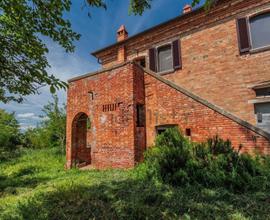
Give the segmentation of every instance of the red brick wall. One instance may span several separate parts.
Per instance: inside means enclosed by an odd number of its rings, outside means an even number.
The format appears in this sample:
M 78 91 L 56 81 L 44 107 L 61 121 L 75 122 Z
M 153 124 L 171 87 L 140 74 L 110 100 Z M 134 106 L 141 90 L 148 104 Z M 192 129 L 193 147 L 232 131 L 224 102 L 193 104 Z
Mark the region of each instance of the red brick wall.
M 76 116 L 78 114 L 82 112 L 89 116 L 91 123 L 91 127 L 87 132 L 87 144 L 91 146 L 91 155 L 89 155 L 92 164 L 97 168 L 106 168 L 110 167 L 119 168 L 124 168 L 133 167 L 135 162 L 134 160 L 135 156 L 134 143 L 135 138 L 134 105 L 134 78 L 132 65 L 125 65 L 125 66 L 103 72 L 81 79 L 71 82 L 68 91 L 67 114 L 67 167 L 70 167 L 74 156 L 75 149 L 72 145 L 72 122 Z M 116 104 L 117 106 L 116 110 L 103 112 L 103 106 L 108 104 Z M 94 99 L 92 101 L 88 91 L 92 91 L 94 95 Z M 115 106 L 111 106 L 112 110 Z
M 177 124 L 184 134 L 186 128 L 191 129 L 191 140 L 198 142 L 204 141 L 211 137 L 217 135 L 224 139 L 230 139 L 235 147 L 238 148 L 240 144 L 244 145 L 242 151 L 252 153 L 255 151 L 270 154 L 270 144 L 269 140 L 227 117 L 180 92 L 145 72 L 145 84 L 146 104 L 147 112 L 146 116 L 147 138 L 147 146 L 151 146 L 153 144 L 156 134 L 155 127 L 159 125 L 170 124 Z
M 269 140 L 229 118 L 199 101 L 192 96 L 179 91 L 171 85 L 171 82 L 150 73 L 145 73 L 144 70 L 135 64 L 127 63 L 114 68 L 110 70 L 106 70 L 71 81 L 68 92 L 67 115 L 67 168 L 71 167 L 72 162 L 76 159 L 82 159 L 92 164 L 97 168 L 126 168 L 133 167 L 135 164 L 143 159 L 143 153 L 146 147 L 152 145 L 156 136 L 155 127 L 159 125 L 170 124 L 178 124 L 183 132 L 187 128 L 191 129 L 191 138 L 195 141 L 204 141 L 208 138 L 217 135 L 225 139 L 230 139 L 234 146 L 238 147 L 241 143 L 244 146 L 243 151 L 250 152 L 270 153 L 270 145 Z M 146 110 L 146 127 L 137 127 L 136 120 L 136 104 L 145 104 Z M 82 113 L 88 115 L 90 123 L 86 130 L 86 120 L 82 121 L 79 120 Z M 74 134 L 78 133 L 77 138 L 74 143 Z M 108 104 L 112 105 L 109 107 L 103 106 Z M 111 110 L 104 112 L 105 108 Z M 91 148 L 86 149 L 86 145 Z
M 210 101 L 236 115 L 242 119 L 251 123 L 256 124 L 253 105 L 247 102 L 255 98 L 255 93 L 250 87 L 256 83 L 264 81 L 270 80 L 270 51 L 254 54 L 240 56 L 238 46 L 235 20 L 231 20 L 221 24 L 192 34 L 181 39 L 183 69 L 172 74 L 165 75 L 165 77 Z
M 155 46 L 171 41 L 176 38 L 181 39 L 183 68 L 184 69 L 170 74 L 164 75 L 164 77 L 212 102 L 243 119 L 255 125 L 256 124 L 253 104 L 249 104 L 248 101 L 255 98 L 255 92 L 249 87 L 258 82 L 270 80 L 270 51 L 260 53 L 240 56 L 238 46 L 236 24 L 236 18 L 240 16 L 246 16 L 270 8 L 270 0 L 232 0 L 230 1 L 220 1 L 220 4 L 212 10 L 208 14 L 204 11 L 188 14 L 181 18 L 156 28 L 151 31 L 130 40 L 125 43 L 127 54 L 127 60 L 132 60 L 138 56 L 144 56 L 148 57 L 148 49 Z M 116 46 L 101 52 L 97 55 L 103 62 L 104 67 L 108 67 L 117 63 L 117 46 Z

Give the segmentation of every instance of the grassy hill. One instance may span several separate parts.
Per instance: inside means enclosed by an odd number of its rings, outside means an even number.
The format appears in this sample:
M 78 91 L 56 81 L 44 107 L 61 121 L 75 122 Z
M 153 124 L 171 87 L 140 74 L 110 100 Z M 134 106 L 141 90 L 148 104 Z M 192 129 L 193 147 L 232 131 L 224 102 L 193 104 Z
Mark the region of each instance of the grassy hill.
M 197 186 L 181 187 L 177 188 L 160 183 L 158 180 L 147 180 L 141 178 L 137 171 L 131 170 L 127 171 L 119 170 L 95 171 L 81 171 L 76 169 L 65 171 L 64 166 L 65 158 L 55 149 L 47 149 L 43 150 L 25 150 L 21 156 L 10 162 L 0 162 L 0 219 L 25 219 L 29 220 L 34 219 L 144 219 L 247 219 L 270 219 L 270 191 L 254 192 L 239 194 L 230 192 L 223 188 L 210 189 Z

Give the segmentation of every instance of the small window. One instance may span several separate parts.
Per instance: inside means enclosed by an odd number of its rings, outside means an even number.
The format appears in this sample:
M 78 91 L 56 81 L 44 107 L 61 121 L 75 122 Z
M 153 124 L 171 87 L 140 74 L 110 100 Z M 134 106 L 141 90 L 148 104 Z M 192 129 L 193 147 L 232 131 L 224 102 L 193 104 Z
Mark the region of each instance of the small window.
M 168 128 L 173 128 L 178 126 L 176 125 L 159 125 L 161 126 L 156 126 L 156 134 L 159 135 L 166 131 Z
M 250 28 L 252 49 L 260 48 L 268 46 L 270 46 L 270 13 L 264 13 L 266 14 L 261 14 L 257 16 L 250 18 Z
M 90 100 L 94 100 L 94 93 L 91 91 L 88 92 L 88 93 Z
M 146 62 L 145 57 L 139 57 L 141 58 L 136 58 L 134 61 L 139 65 L 144 68 L 146 67 Z
M 191 137 L 191 130 L 192 129 L 188 128 L 186 130 L 186 136 Z
M 172 48 L 171 44 L 167 44 L 169 45 L 162 46 L 157 49 L 158 65 L 158 72 L 162 72 L 172 70 L 173 68 Z
M 258 89 L 255 90 L 256 94 L 257 98 L 258 97 L 270 96 L 270 87 L 266 88 L 262 88 Z
M 145 125 L 145 106 L 141 104 L 137 104 L 136 109 L 137 107 L 137 127 L 144 127 Z

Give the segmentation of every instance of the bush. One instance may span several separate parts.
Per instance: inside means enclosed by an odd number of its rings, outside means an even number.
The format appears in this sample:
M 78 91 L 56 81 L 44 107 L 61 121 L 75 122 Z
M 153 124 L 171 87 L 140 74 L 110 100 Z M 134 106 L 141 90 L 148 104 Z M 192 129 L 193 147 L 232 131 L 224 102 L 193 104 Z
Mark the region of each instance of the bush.
M 145 163 L 140 167 L 143 167 L 148 177 L 152 178 L 156 178 L 170 185 L 177 186 L 196 184 L 208 187 L 225 187 L 236 192 L 240 192 L 269 187 L 269 175 L 270 167 L 269 158 L 259 156 L 255 157 L 245 154 L 238 153 L 243 146 L 239 146 L 238 150 L 236 151 L 229 140 L 224 141 L 218 137 L 213 138 L 204 143 L 193 143 L 186 138 L 175 128 L 170 128 L 157 137 L 154 147 L 148 150 L 145 155 Z
M 20 146 L 20 137 L 19 124 L 15 117 L 15 113 L 8 113 L 4 110 L 0 109 L 0 161 L 8 160 L 9 159 L 13 158 L 17 155 L 19 144 Z
M 28 129 L 24 134 L 23 142 L 25 147 L 39 149 L 51 147 L 59 147 L 63 153 L 65 152 L 66 128 L 66 112 L 65 107 L 59 107 L 59 102 L 57 96 L 53 96 L 53 102 L 49 102 L 48 104 L 44 106 L 42 110 L 44 113 L 44 115 L 40 117 L 44 119 L 42 121 L 38 127 Z

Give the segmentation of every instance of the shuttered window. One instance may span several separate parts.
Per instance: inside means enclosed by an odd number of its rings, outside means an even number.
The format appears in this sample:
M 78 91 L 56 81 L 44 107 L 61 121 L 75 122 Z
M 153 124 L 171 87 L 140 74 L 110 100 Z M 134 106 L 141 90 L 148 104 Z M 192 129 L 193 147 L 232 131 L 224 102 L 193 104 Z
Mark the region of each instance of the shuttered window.
M 268 12 L 269 13 L 260 14 L 256 16 L 249 18 L 246 17 L 237 19 L 237 27 L 239 46 L 239 50 L 241 54 L 248 52 L 252 49 L 258 49 L 268 47 L 270 47 L 270 13 Z
M 158 52 L 157 57 L 158 55 L 158 72 L 162 72 L 166 71 L 171 70 L 173 69 L 173 65 L 172 50 L 171 44 L 170 44 L 158 48 Z
M 180 42 L 179 40 L 175 40 L 175 42 L 174 40 L 172 44 L 173 48 L 173 65 L 174 69 L 180 69 L 182 67 L 181 52 Z
M 151 48 L 150 50 L 149 48 L 149 66 L 150 70 L 153 70 L 151 71 L 156 72 L 156 50 L 155 48 Z
M 240 53 L 244 53 L 249 51 L 250 49 L 250 43 L 248 29 L 248 25 L 247 18 L 239 18 L 237 21 L 238 36 L 239 46 Z
M 151 48 L 149 51 L 149 69 L 155 72 L 165 72 L 182 68 L 181 53 L 180 41 L 176 40 L 169 44 L 168 44 L 155 48 Z
M 251 18 L 250 21 L 250 25 L 251 41 L 252 47 L 253 49 L 265 47 L 266 46 L 270 46 L 270 13 L 265 13 L 267 14 L 262 14 Z

